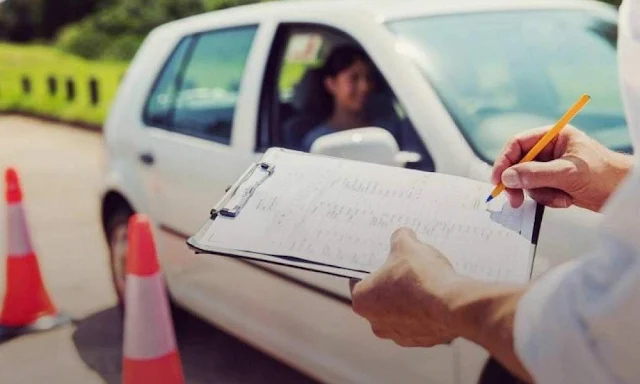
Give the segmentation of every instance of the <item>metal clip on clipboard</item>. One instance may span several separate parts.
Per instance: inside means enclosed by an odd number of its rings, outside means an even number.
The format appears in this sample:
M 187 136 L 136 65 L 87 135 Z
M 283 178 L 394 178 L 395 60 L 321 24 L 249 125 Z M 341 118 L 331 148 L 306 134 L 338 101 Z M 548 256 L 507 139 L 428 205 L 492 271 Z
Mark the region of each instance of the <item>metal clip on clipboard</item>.
M 211 218 L 212 220 L 216 218 L 218 214 L 226 217 L 235 218 L 240 213 L 241 209 L 245 206 L 256 190 L 265 180 L 273 174 L 275 167 L 275 165 L 264 162 L 253 164 L 249 172 L 247 172 L 241 180 L 228 192 L 227 197 L 223 202 L 221 210 L 211 209 Z M 257 171 L 263 171 L 263 176 L 252 185 L 247 188 L 245 188 L 240 200 L 231 207 L 227 207 L 228 202 L 235 197 L 237 193 L 244 185 Z

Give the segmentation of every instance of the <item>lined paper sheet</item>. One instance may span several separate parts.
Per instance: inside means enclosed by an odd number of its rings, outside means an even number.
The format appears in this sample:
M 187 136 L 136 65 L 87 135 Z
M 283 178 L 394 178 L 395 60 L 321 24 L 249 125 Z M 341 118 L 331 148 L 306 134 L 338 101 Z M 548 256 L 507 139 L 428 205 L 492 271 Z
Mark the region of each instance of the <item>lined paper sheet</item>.
M 483 280 L 523 282 L 529 279 L 533 255 L 531 242 L 536 208 L 535 203 L 529 200 L 519 209 L 512 209 L 503 197 L 484 204 L 492 185 L 457 177 L 308 155 L 279 150 L 270 150 L 263 160 L 276 165 L 273 175 L 263 182 L 236 218 L 218 216 L 202 235 L 199 244 L 204 248 L 237 250 L 290 257 L 352 270 L 370 272 L 381 266 L 388 254 L 390 236 L 398 227 L 408 227 L 416 231 L 419 239 L 436 247 L 447 257 L 458 272 Z

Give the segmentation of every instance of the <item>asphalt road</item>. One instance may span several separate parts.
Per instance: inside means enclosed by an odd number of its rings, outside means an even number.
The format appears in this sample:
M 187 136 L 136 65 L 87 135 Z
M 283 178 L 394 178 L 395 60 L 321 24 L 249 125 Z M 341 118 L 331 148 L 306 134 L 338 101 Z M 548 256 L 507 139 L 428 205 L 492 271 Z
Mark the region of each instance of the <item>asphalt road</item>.
M 12 164 L 20 173 L 31 234 L 48 290 L 56 305 L 73 318 L 73 323 L 49 332 L 23 336 L 0 343 L 0 380 L 3 384 L 72 383 L 120 383 L 122 334 L 121 319 L 109 278 L 106 249 L 99 223 L 99 196 L 102 162 L 101 135 L 84 130 L 22 117 L 0 115 L 0 172 Z M 188 314 L 181 312 L 175 317 L 177 337 L 187 383 L 313 383 L 309 379 L 247 345 Z M 0 202 L 0 250 L 4 251 L 6 229 L 4 205 Z M 4 260 L 0 264 L 0 301 L 4 297 L 5 269 Z

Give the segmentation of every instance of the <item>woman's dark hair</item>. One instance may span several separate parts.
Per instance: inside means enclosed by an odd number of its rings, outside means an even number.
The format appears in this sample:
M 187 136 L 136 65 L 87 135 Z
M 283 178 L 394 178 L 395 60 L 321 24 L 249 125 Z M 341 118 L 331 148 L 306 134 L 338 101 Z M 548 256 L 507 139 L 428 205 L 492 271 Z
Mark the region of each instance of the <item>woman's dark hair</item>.
M 359 60 L 373 67 L 373 65 L 365 52 L 357 46 L 349 45 L 343 45 L 334 48 L 327 58 L 324 64 L 320 69 L 321 76 L 317 79 L 321 82 L 320 86 L 321 92 L 315 96 L 318 105 L 322 106 L 319 115 L 328 118 L 333 112 L 333 97 L 323 84 L 326 77 L 335 77 L 341 72 L 350 67 Z
M 370 66 L 370 61 L 366 53 L 358 47 L 350 45 L 344 45 L 336 48 L 329 54 L 322 68 L 323 77 L 334 77 L 344 70 L 352 66 L 356 61 L 361 61 Z

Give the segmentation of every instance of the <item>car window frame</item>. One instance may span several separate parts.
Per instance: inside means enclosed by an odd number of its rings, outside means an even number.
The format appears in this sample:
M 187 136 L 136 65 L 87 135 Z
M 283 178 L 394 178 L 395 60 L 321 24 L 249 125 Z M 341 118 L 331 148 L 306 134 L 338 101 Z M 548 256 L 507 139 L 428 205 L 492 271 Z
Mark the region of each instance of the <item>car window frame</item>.
M 176 80 L 181 78 L 185 68 L 186 63 L 188 62 L 187 58 L 190 57 L 193 49 L 194 43 L 193 35 L 186 35 L 179 39 L 175 45 L 156 76 L 144 102 L 144 107 L 142 113 L 142 121 L 145 127 L 163 129 L 169 131 L 174 131 L 170 125 L 164 124 L 159 124 L 150 122 L 149 112 L 149 108 L 152 98 L 155 94 L 166 71 L 168 66 L 172 63 L 179 48 L 184 41 L 188 41 L 187 50 L 181 60 L 177 74 L 173 80 L 174 86 L 181 84 Z M 174 107 L 172 102 L 172 105 L 168 112 L 168 116 L 172 116 Z
M 276 28 L 269 51 L 267 63 L 263 77 L 262 88 L 260 91 L 260 103 L 258 107 L 258 123 L 255 147 L 255 152 L 263 152 L 270 147 L 282 145 L 281 135 L 276 123 L 279 122 L 279 104 L 280 100 L 278 96 L 279 78 L 280 77 L 285 54 L 292 31 L 298 30 L 325 30 L 334 35 L 341 35 L 352 41 L 359 42 L 349 34 L 333 26 L 319 23 L 297 22 L 279 22 Z M 265 129 L 264 125 L 268 125 Z
M 281 28 L 284 23 L 280 23 L 276 27 L 269 50 L 266 64 L 262 79 L 262 85 L 259 96 L 258 115 L 254 148 L 254 152 L 260 153 L 265 151 L 272 146 L 281 144 L 278 130 L 274 128 L 279 118 L 279 102 L 276 94 L 278 86 L 277 81 L 287 43 L 287 37 L 289 34 L 289 28 Z
M 279 118 L 279 111 L 278 82 L 284 59 L 284 55 L 293 30 L 310 30 L 326 31 L 330 34 L 340 35 L 357 44 L 365 51 L 376 68 L 376 70 L 406 114 L 406 108 L 398 97 L 395 91 L 380 68 L 363 44 L 350 33 L 337 27 L 319 22 L 302 22 L 284 21 L 277 24 L 269 52 L 260 93 L 260 102 L 258 108 L 258 115 L 255 145 L 255 152 L 263 152 L 271 147 L 281 145 Z M 420 154 L 422 158 L 421 162 L 425 167 L 416 169 L 427 171 L 435 171 L 435 163 L 431 154 L 417 131 L 416 126 L 407 114 L 406 119 L 410 125 L 411 133 L 420 140 Z M 411 164 L 407 164 L 406 168 L 414 168 Z M 398 142 L 401 152 L 403 143 Z M 399 138 L 394 135 L 394 138 L 397 142 Z
M 152 124 L 149 120 L 148 111 L 151 99 L 155 93 L 164 74 L 183 41 L 188 40 L 188 47 L 179 65 L 179 70 L 173 80 L 177 92 L 181 87 L 183 83 L 185 71 L 191 61 L 193 52 L 201 36 L 218 32 L 248 29 L 253 28 L 254 32 L 254 36 L 248 51 L 242 75 L 240 81 L 240 90 L 246 73 L 246 66 L 257 39 L 260 25 L 259 23 L 249 23 L 245 24 L 224 27 L 208 29 L 183 36 L 175 45 L 158 73 L 146 98 L 143 111 L 142 120 L 145 127 L 161 129 L 186 136 L 198 138 L 210 142 L 228 146 L 232 146 L 233 132 L 236 117 L 237 101 L 234 106 L 234 110 L 229 137 L 224 141 L 215 139 L 212 135 L 202 134 L 198 134 L 194 132 L 186 132 L 175 127 L 172 123 L 158 124 Z M 173 121 L 175 113 L 175 98 L 169 111 L 167 121 Z

